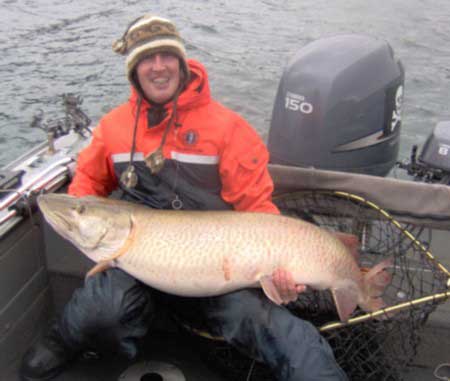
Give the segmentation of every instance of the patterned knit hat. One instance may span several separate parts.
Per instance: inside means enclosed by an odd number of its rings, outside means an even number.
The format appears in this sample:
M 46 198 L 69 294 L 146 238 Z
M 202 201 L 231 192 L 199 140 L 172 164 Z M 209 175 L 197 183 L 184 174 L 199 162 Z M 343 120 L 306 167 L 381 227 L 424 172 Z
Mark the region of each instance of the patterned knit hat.
M 156 16 L 150 14 L 146 14 L 133 21 L 129 26 L 121 38 L 113 43 L 113 51 L 119 54 L 127 56 L 126 61 L 126 67 L 128 79 L 135 85 L 133 75 L 134 70 L 139 61 L 152 54 L 159 52 L 170 52 L 176 55 L 180 60 L 180 66 L 185 75 L 185 81 L 187 82 L 189 78 L 189 71 L 187 63 L 186 51 L 182 40 L 174 24 L 169 20 Z

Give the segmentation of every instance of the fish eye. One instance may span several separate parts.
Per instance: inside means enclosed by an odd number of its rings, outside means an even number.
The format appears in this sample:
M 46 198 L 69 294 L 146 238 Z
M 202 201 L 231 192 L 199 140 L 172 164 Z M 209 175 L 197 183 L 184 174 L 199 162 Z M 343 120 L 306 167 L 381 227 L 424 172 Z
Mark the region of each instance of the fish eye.
M 85 210 L 85 206 L 82 204 L 77 204 L 77 205 L 73 207 L 73 210 L 80 214 L 82 214 Z

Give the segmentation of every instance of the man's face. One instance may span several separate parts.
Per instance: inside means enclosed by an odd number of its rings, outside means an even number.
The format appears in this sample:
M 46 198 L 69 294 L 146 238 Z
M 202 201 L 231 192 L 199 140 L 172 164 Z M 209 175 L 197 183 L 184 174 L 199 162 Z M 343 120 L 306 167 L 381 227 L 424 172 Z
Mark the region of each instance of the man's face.
M 168 52 L 159 52 L 145 58 L 138 63 L 136 70 L 139 83 L 147 99 L 153 102 L 160 104 L 166 103 L 168 101 L 173 97 L 180 84 L 180 63 L 177 56 Z

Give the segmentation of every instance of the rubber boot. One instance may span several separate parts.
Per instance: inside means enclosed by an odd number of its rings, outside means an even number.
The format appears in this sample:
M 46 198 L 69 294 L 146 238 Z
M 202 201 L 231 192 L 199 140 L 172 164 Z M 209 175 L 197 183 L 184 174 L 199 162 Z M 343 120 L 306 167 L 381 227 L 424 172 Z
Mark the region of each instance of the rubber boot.
M 23 381 L 28 381 L 49 380 L 55 377 L 63 371 L 66 367 L 76 356 L 78 352 L 68 347 L 61 335 L 60 330 L 57 323 L 53 323 L 48 332 L 33 345 L 24 355 L 20 369 L 20 376 Z

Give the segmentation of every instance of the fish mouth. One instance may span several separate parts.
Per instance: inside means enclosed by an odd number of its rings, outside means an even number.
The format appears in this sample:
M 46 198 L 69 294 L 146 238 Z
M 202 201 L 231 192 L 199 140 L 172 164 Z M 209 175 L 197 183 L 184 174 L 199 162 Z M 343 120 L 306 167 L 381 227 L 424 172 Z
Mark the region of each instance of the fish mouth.
M 72 205 L 74 205 L 76 198 L 67 194 L 53 193 L 46 194 L 42 194 L 37 197 L 37 203 L 40 209 L 44 214 L 53 212 L 51 210 L 66 210 Z
M 40 209 L 45 213 L 49 212 L 50 207 L 57 207 L 58 204 L 63 204 L 61 200 L 61 199 L 65 199 L 67 195 L 61 194 L 57 194 L 50 193 L 46 194 L 42 194 L 38 195 L 37 199 L 37 203 Z
M 62 233 L 65 231 L 69 232 L 73 229 L 67 219 L 62 212 L 58 211 L 58 205 L 64 206 L 62 205 L 68 206 L 61 198 L 65 199 L 64 195 L 45 194 L 37 196 L 37 203 L 39 208 L 44 216 L 45 220 L 56 230 L 63 235 L 67 235 Z
M 58 233 L 67 238 L 72 230 L 72 226 L 62 214 L 58 212 L 52 212 L 48 211 L 44 216 L 46 220 Z

